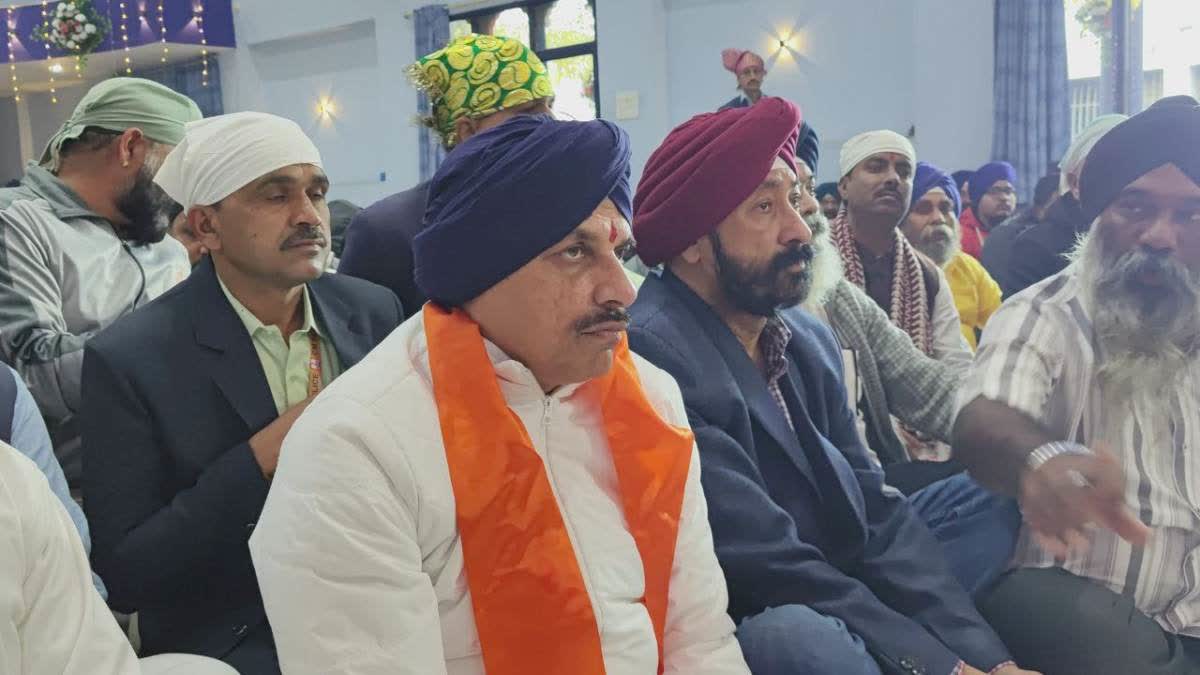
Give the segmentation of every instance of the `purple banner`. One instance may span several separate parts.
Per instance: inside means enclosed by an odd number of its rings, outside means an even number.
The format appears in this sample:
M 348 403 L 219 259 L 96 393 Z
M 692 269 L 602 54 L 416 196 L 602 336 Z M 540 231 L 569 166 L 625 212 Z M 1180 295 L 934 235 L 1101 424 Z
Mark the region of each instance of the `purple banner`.
M 123 20 L 120 0 L 94 0 L 93 5 L 97 11 L 106 16 L 112 25 L 111 32 L 94 52 L 121 51 L 126 43 L 122 37 L 127 35 L 129 48 L 160 43 L 164 36 L 168 43 L 200 45 L 203 39 L 212 47 L 236 47 L 231 0 L 161 0 L 162 18 L 160 22 L 158 0 L 126 0 Z M 37 4 L 14 8 L 10 15 L 6 9 L 0 9 L 0 28 L 9 29 L 7 21 L 12 17 L 14 39 L 12 43 L 13 61 L 32 61 L 47 58 L 46 45 L 32 37 L 33 30 L 44 22 L 42 6 Z M 6 32 L 0 35 L 0 63 L 9 62 L 9 43 Z M 66 56 L 71 54 L 51 47 L 48 54 L 53 57 Z M 58 2 L 48 2 L 46 8 L 48 16 L 52 16 Z

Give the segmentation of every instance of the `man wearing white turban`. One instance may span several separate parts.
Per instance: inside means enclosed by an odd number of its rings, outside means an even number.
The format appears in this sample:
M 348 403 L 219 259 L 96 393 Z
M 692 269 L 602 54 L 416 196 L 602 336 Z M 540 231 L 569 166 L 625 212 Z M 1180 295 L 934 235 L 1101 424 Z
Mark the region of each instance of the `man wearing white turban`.
M 1013 241 L 1004 287 L 1005 297 L 1011 297 L 1028 287 L 1062 271 L 1068 264 L 1067 256 L 1076 246 L 1080 238 L 1088 232 L 1091 223 L 1081 216 L 1079 202 L 1079 181 L 1088 155 L 1093 147 L 1108 131 L 1128 118 L 1123 114 L 1112 114 L 1098 117 L 1075 138 L 1060 163 L 1060 197 L 1048 210 L 1042 222 L 1031 227 Z
M 168 155 L 154 180 L 187 211 L 188 223 L 210 253 L 185 282 L 87 344 L 83 372 L 84 496 L 93 532 L 93 561 L 109 583 L 111 604 L 124 611 L 138 611 L 144 651 L 197 653 L 220 658 L 244 673 L 280 672 L 247 544 L 265 500 L 284 436 L 315 394 L 360 359 L 402 321 L 401 305 L 390 291 L 361 280 L 324 273 L 330 241 L 327 181 L 317 149 L 293 121 L 261 113 L 236 113 L 190 123 L 180 144 Z
M 913 341 L 926 355 L 957 369 L 966 369 L 972 356 L 960 328 L 960 320 L 947 279 L 935 263 L 916 251 L 899 229 L 909 209 L 916 161 L 915 149 L 907 138 L 888 129 L 862 133 L 848 140 L 841 149 L 839 190 L 843 200 L 841 210 L 831 225 L 831 237 L 841 256 L 847 280 L 863 289 Z M 943 461 L 949 458 L 949 446 L 922 436 L 902 425 L 896 426 L 912 460 Z

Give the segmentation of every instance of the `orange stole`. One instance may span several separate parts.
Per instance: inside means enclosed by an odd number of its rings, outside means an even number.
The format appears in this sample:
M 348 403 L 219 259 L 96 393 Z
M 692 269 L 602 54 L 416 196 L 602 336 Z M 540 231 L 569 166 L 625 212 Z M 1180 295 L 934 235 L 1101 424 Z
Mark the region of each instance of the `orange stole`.
M 423 313 L 434 391 L 456 505 L 457 521 L 476 623 L 487 675 L 604 675 L 599 632 L 578 562 L 542 462 L 520 420 L 505 402 L 477 325 L 461 310 L 448 311 L 428 302 Z M 658 673 L 663 673 L 663 636 L 681 508 L 694 445 L 691 431 L 666 424 L 645 397 L 625 339 L 615 351 L 613 369 L 587 386 L 598 386 L 608 443 L 616 471 L 627 525 L 635 540 L 644 569 L 645 594 L 642 600 L 652 621 L 659 652 Z

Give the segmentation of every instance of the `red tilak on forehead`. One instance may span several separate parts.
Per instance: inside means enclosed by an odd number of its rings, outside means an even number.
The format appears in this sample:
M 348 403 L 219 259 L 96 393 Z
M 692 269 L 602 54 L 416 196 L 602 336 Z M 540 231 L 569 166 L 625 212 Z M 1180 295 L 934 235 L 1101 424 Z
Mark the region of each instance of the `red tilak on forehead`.
M 614 243 L 617 239 L 618 235 L 618 231 L 614 223 L 610 221 L 609 226 L 609 243 Z

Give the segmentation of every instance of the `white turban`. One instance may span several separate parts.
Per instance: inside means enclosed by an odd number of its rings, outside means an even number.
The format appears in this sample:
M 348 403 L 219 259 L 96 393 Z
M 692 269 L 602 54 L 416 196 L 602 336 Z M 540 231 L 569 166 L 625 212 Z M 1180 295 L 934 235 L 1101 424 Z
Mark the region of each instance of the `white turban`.
M 278 116 L 257 112 L 239 112 L 194 121 L 186 125 L 183 139 L 167 156 L 153 180 L 186 211 L 194 206 L 215 204 L 258 178 L 284 167 L 299 164 L 322 166 L 319 152 L 313 143 L 295 122 Z
M 882 153 L 894 153 L 902 155 L 908 158 L 912 164 L 916 164 L 916 154 L 912 143 L 905 137 L 895 132 L 888 130 L 876 130 L 862 133 L 851 138 L 842 146 L 840 154 L 840 169 L 842 177 L 846 176 L 861 162 L 871 156 Z
M 1059 194 L 1063 195 L 1070 191 L 1068 175 L 1073 173 L 1078 179 L 1087 156 L 1101 137 L 1114 127 L 1129 118 L 1122 114 L 1110 114 L 1097 117 L 1077 135 L 1064 155 L 1060 163 L 1060 172 Z

